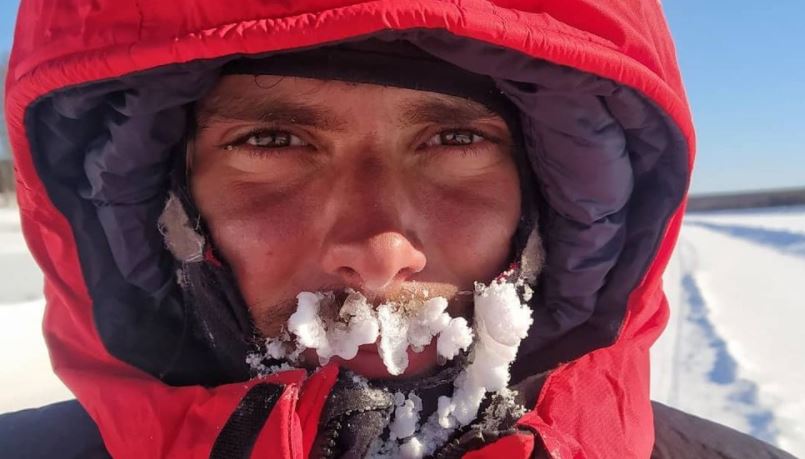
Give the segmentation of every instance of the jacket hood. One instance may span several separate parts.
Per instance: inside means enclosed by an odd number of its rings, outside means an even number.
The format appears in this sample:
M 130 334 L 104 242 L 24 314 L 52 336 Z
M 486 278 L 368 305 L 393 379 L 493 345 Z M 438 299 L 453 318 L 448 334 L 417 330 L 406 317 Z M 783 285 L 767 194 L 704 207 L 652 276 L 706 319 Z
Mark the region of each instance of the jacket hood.
M 26 238 L 45 275 L 47 307 L 44 329 L 54 367 L 100 426 L 106 440 L 124 435 L 114 415 L 128 390 L 141 394 L 148 412 L 165 400 L 164 384 L 193 386 L 233 382 L 244 362 L 221 362 L 199 336 L 204 329 L 182 297 L 172 276 L 175 262 L 165 248 L 156 224 L 165 202 L 171 166 L 183 143 L 189 109 L 214 83 L 223 65 L 241 57 L 260 57 L 358 40 L 405 40 L 433 56 L 470 71 L 490 76 L 519 109 L 527 153 L 546 210 L 539 215 L 547 256 L 534 307 L 534 325 L 514 367 L 518 377 L 553 369 L 529 421 L 540 429 L 546 446 L 553 440 L 569 452 L 584 450 L 576 440 L 562 444 L 563 437 L 592 440 L 605 435 L 585 421 L 553 414 L 561 405 L 598 404 L 597 410 L 635 417 L 618 428 L 621 438 L 633 436 L 651 410 L 638 402 L 648 399 L 647 349 L 663 328 L 668 312 L 659 281 L 678 234 L 694 151 L 694 134 L 671 42 L 658 1 L 467 2 L 228 2 L 144 0 L 122 4 L 104 1 L 22 2 L 6 87 L 6 112 L 18 175 L 18 196 Z M 234 311 L 219 311 L 219 335 L 242 326 Z M 618 444 L 619 457 L 650 448 L 650 441 Z M 574 382 L 587 378 L 606 381 L 574 395 Z M 102 382 L 120 388 L 120 395 L 98 390 Z M 633 401 L 639 407 L 630 415 L 621 411 Z

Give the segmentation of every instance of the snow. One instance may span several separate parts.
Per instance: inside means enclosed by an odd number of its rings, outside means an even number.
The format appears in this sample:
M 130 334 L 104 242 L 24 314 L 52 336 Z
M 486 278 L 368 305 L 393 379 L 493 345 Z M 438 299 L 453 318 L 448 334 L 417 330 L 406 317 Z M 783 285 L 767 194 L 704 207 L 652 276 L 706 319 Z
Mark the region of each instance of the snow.
M 33 261 L 21 233 L 18 211 L 16 208 L 10 208 L 0 207 L 0 305 L 29 302 L 37 299 L 42 298 L 43 278 L 40 269 Z
M 426 447 L 418 438 L 414 437 L 407 441 L 402 444 L 400 448 L 400 454 L 401 458 L 406 459 L 414 459 L 424 457 Z
M 476 284 L 474 300 L 475 323 L 474 327 L 476 336 L 469 365 L 461 372 L 454 383 L 455 389 L 452 397 L 441 396 L 438 401 L 439 422 L 442 427 L 449 428 L 466 425 L 476 418 L 481 402 L 486 392 L 498 392 L 506 389 L 510 378 L 509 368 L 516 356 L 521 340 L 527 336 L 527 332 L 533 321 L 530 308 L 522 303 L 513 283 L 501 281 L 494 281 L 488 286 Z
M 297 341 L 301 346 L 316 349 L 320 356 L 324 354 L 329 357 L 330 346 L 327 340 L 326 332 L 323 321 L 319 316 L 321 296 L 310 292 L 301 292 L 297 298 L 297 309 L 290 317 L 288 321 L 288 330 L 296 336 Z
M 442 297 L 435 297 L 427 300 L 420 307 L 416 307 L 408 330 L 408 340 L 412 348 L 417 352 L 421 352 L 425 346 L 431 342 L 433 337 L 438 335 L 440 342 L 445 334 L 445 329 L 449 327 L 453 319 L 445 312 L 449 303 Z M 454 357 L 445 355 L 448 360 Z M 429 295 L 425 289 L 424 296 Z M 467 344 L 461 348 L 466 349 Z M 459 351 L 455 350 L 454 355 Z
M 381 336 L 378 346 L 378 351 L 382 358 L 384 364 L 391 375 L 401 375 L 407 367 L 409 362 L 407 352 L 408 344 L 408 322 L 394 305 L 386 304 L 381 304 L 377 311 L 378 319 L 380 324 Z
M 315 349 L 323 366 L 334 354 L 348 361 L 357 355 L 358 346 L 377 342 L 378 351 L 390 375 L 401 375 L 408 365 L 408 348 L 418 353 L 436 337 L 438 357 L 449 361 L 472 346 L 468 362 L 453 383 L 452 397 L 443 396 L 438 399 L 438 409 L 418 433 L 422 403 L 416 393 L 396 393 L 394 415 L 389 428 L 389 439 L 375 446 L 374 457 L 400 456 L 418 458 L 433 452 L 450 432 L 475 420 L 484 396 L 488 393 L 506 394 L 510 378 L 509 367 L 514 360 L 521 341 L 525 338 L 532 323 L 531 310 L 520 298 L 516 289 L 524 287 L 522 280 L 517 283 L 504 278 L 512 276 L 511 272 L 487 285 L 476 282 L 474 292 L 474 321 L 471 329 L 464 318 L 451 318 L 446 311 L 449 302 L 443 297 L 426 298 L 424 292 L 415 293 L 405 300 L 380 304 L 375 311 L 362 294 L 350 290 L 342 305 L 338 306 L 334 292 L 302 292 L 297 297 L 297 308 L 287 322 L 286 332 L 266 341 L 265 355 L 251 354 L 246 357 L 247 363 L 261 375 L 272 371 L 263 364 L 264 357 L 287 358 L 290 353 L 297 355 L 305 349 Z
M 42 297 L 42 275 L 29 253 L 20 232 L 18 209 L 14 208 L 0 208 L 0 350 L 0 369 L 0 387 L 4 388 L 0 401 L 0 413 L 34 407 L 71 398 L 71 393 L 52 372 L 47 350 L 42 336 L 41 325 L 44 312 L 44 301 Z
M 401 392 L 395 393 L 395 410 L 393 419 L 389 427 L 390 440 L 403 439 L 410 437 L 415 433 L 417 425 L 419 421 L 419 413 L 422 409 L 422 400 L 413 392 L 406 398 Z M 413 454 L 415 450 L 411 450 L 408 455 Z M 414 444 L 409 447 L 414 449 Z
M 481 402 L 487 393 L 510 394 L 507 388 L 510 377 L 509 368 L 515 357 L 521 341 L 526 336 L 532 321 L 530 308 L 522 303 L 517 291 L 519 285 L 500 278 L 487 285 L 476 283 L 474 293 L 474 316 L 473 333 L 456 326 L 458 340 L 466 340 L 473 345 L 467 364 L 453 383 L 454 389 L 451 397 L 442 396 L 437 399 L 438 408 L 421 428 L 417 430 L 421 400 L 412 392 L 407 398 L 401 393 L 395 394 L 395 410 L 388 441 L 377 444 L 369 457 L 379 458 L 394 457 L 420 458 L 433 453 L 449 436 L 456 428 L 467 425 L 476 419 Z M 439 334 L 451 333 L 450 324 Z M 455 318 L 449 323 L 460 323 Z M 401 444 L 397 439 L 405 439 Z
M 439 335 L 437 341 L 437 355 L 446 360 L 451 360 L 461 352 L 469 347 L 473 338 L 473 334 L 466 320 L 461 317 L 456 318 L 452 318 L 447 325 Z
M 436 336 L 438 353 L 441 358 L 449 360 L 468 348 L 472 341 L 472 332 L 464 318 L 451 318 L 446 311 L 448 301 L 441 297 L 425 299 L 421 293 L 401 302 L 380 304 L 375 311 L 364 296 L 356 291 L 348 290 L 348 295 L 338 310 L 336 317 L 330 318 L 336 305 L 334 292 L 302 292 L 297 297 L 297 308 L 287 321 L 287 332 L 267 340 L 265 356 L 276 359 L 285 358 L 294 361 L 297 356 L 306 349 L 316 350 L 320 364 L 325 365 L 333 355 L 348 360 L 355 358 L 361 345 L 377 343 L 378 352 L 390 375 L 401 375 L 408 366 L 408 348 L 420 353 Z M 246 361 L 261 373 L 263 355 L 249 354 Z
M 805 252 L 800 249 L 805 240 L 805 206 L 787 208 L 693 214 L 686 220 L 677 250 L 666 272 L 664 283 L 672 313 L 667 329 L 652 350 L 652 394 L 655 399 L 684 410 L 725 424 L 774 444 L 797 456 L 805 456 L 805 399 L 801 396 L 805 382 L 805 342 L 801 332 L 805 319 Z

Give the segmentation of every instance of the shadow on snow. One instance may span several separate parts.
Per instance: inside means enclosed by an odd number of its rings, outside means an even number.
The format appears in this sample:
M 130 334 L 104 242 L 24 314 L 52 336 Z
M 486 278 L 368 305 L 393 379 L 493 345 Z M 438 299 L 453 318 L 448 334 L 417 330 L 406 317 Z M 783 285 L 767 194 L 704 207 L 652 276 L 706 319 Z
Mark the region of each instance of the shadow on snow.
M 749 434 L 757 438 L 772 444 L 776 444 L 777 430 L 775 426 L 773 413 L 759 404 L 756 385 L 737 376 L 737 363 L 731 355 L 724 340 L 720 338 L 709 319 L 706 304 L 699 288 L 691 274 L 685 274 L 682 280 L 682 288 L 690 306 L 687 319 L 700 328 L 707 340 L 709 346 L 715 353 L 715 361 L 708 375 L 710 381 L 716 384 L 733 387 L 730 391 L 729 400 L 742 406 L 741 412 L 745 415 L 750 428 Z

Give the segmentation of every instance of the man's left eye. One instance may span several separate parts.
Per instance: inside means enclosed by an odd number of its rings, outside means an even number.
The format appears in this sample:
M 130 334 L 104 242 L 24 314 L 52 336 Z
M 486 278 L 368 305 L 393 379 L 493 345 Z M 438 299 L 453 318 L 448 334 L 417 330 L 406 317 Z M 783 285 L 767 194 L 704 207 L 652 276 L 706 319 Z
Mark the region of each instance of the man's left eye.
M 484 137 L 472 131 L 466 130 L 447 130 L 435 135 L 425 142 L 425 146 L 466 146 L 474 144 L 484 140 Z

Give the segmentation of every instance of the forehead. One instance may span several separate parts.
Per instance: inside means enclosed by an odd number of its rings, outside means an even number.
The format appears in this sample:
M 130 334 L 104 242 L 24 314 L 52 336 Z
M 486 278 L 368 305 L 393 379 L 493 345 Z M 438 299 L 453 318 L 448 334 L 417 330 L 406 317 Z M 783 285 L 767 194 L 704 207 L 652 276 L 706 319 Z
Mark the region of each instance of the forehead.
M 394 111 L 396 120 L 401 123 L 414 123 L 435 121 L 457 123 L 488 119 L 500 119 L 499 115 L 485 106 L 469 99 L 433 92 L 379 85 L 296 77 L 265 75 L 226 75 L 221 78 L 214 89 L 198 103 L 196 114 L 197 123 L 204 125 L 218 120 L 257 121 L 287 121 L 309 124 L 314 122 L 335 130 L 347 127 L 339 125 L 339 114 L 346 112 L 361 112 L 360 108 L 368 104 L 386 106 Z

